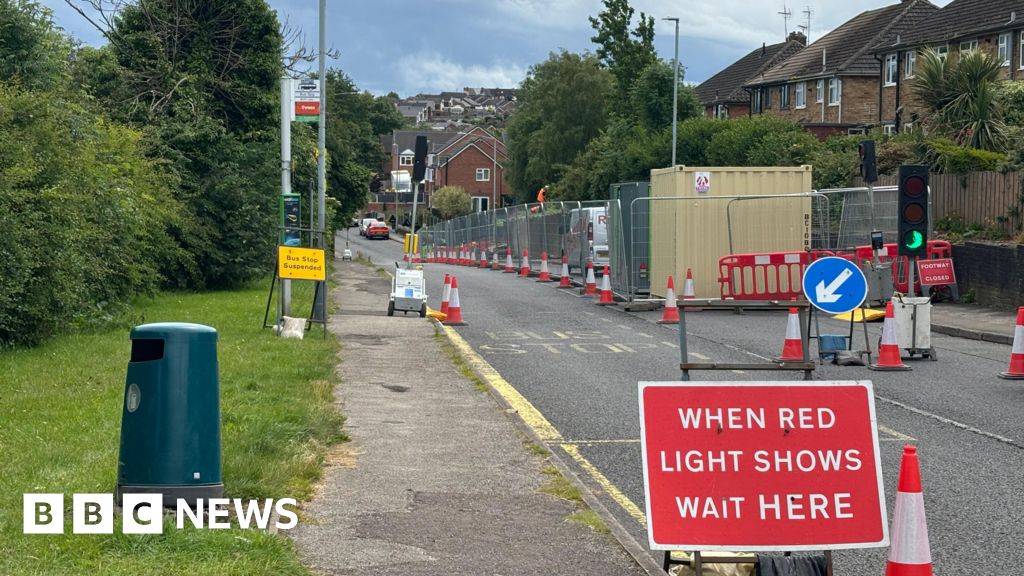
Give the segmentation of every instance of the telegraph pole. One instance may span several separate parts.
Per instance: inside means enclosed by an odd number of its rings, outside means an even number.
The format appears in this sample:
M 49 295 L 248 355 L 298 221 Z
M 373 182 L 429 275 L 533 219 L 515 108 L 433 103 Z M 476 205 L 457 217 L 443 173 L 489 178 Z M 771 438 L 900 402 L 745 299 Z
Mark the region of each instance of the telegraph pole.
M 673 76 L 674 80 L 673 87 L 673 108 L 672 131 L 672 151 L 671 162 L 672 166 L 676 166 L 677 150 L 677 132 L 678 100 L 678 74 L 679 64 L 678 60 L 679 24 L 679 17 L 666 17 L 661 20 L 672 21 L 675 23 L 675 49 L 673 63 Z
M 325 24 L 326 0 L 319 0 L 319 49 L 318 53 L 320 88 L 320 105 L 318 127 L 318 147 L 317 178 L 318 182 L 317 199 L 317 225 L 318 247 L 326 251 L 325 232 L 325 216 L 326 212 L 325 203 L 326 175 L 325 169 L 326 155 L 326 96 L 327 90 L 326 67 L 326 53 Z M 326 321 L 326 299 L 327 281 L 318 282 L 316 286 L 316 301 L 314 305 L 314 319 Z

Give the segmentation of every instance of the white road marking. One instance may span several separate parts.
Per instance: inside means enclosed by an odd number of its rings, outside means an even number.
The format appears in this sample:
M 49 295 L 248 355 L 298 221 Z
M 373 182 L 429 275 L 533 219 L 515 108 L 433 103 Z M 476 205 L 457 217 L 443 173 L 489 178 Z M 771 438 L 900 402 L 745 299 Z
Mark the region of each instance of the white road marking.
M 881 425 L 876 426 L 879 431 L 891 437 L 892 438 L 880 438 L 881 441 L 893 441 L 914 442 L 917 440 L 910 436 Z
M 662 341 L 662 344 L 674 348 L 678 348 L 678 345 L 674 343 L 667 341 Z
M 626 330 L 632 330 L 632 328 L 628 326 L 622 325 L 617 325 L 617 327 Z
M 698 359 L 707 361 L 711 359 L 711 358 L 702 354 L 694 352 L 690 352 L 689 354 L 694 357 Z
M 1014 447 L 1024 449 L 1024 445 L 1022 445 L 1013 439 L 982 430 L 972 426 L 938 415 L 916 408 L 895 400 L 876 395 L 876 399 L 891 405 L 899 407 L 919 415 L 927 417 L 963 430 L 969 432 L 1010 445 Z
M 653 338 L 654 337 L 650 335 L 645 333 L 639 332 L 638 331 L 638 335 L 642 337 L 651 338 Z

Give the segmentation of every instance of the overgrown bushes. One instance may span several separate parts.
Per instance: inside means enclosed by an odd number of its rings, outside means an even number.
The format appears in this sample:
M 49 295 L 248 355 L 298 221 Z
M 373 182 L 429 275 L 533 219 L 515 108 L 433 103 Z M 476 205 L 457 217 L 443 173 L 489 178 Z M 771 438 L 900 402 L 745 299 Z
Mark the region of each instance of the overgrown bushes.
M 176 182 L 143 153 L 140 133 L 101 118 L 58 94 L 30 92 L 0 83 L 0 231 L 0 343 L 34 344 L 65 326 L 83 326 L 110 318 L 133 295 L 156 290 L 173 270 L 193 268 L 192 258 L 174 239 L 184 230 L 182 208 L 171 192 Z

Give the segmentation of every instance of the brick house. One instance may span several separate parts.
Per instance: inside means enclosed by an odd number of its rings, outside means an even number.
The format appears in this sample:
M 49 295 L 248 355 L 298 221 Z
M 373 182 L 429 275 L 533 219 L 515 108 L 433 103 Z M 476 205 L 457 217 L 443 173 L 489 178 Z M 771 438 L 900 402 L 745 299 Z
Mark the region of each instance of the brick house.
M 507 160 L 507 150 L 503 141 L 482 128 L 476 126 L 470 130 L 459 134 L 431 155 L 429 164 L 431 177 L 427 183 L 428 193 L 445 186 L 461 186 L 473 199 L 473 211 L 483 211 L 504 205 L 507 188 L 504 178 L 504 165 Z
M 412 192 L 400 193 L 393 190 L 393 184 L 390 180 L 391 171 L 407 171 L 410 175 L 413 171 L 416 138 L 421 135 L 427 136 L 428 154 L 434 154 L 460 135 L 459 133 L 428 130 L 396 130 L 389 134 L 380 136 L 381 144 L 385 152 L 385 158 L 380 171 L 384 184 L 379 192 L 371 195 L 371 199 L 366 209 L 368 211 L 404 214 L 412 210 Z M 420 208 L 429 202 L 429 186 L 426 180 L 421 184 Z
M 800 124 L 821 139 L 836 133 L 857 133 L 878 122 L 880 112 L 879 97 L 880 68 L 874 52 L 875 47 L 909 32 L 939 9 L 925 0 L 904 0 L 890 6 L 864 12 L 843 24 L 778 65 L 771 68 L 745 86 L 751 90 L 751 108 L 753 113 L 770 114 L 789 119 Z
M 805 37 L 794 32 L 787 41 L 769 46 L 765 45 L 751 52 L 697 86 L 696 93 L 704 109 L 704 118 L 735 118 L 750 115 L 750 93 L 744 86 L 766 70 L 781 63 L 804 47 Z
M 1024 80 L 1024 0 L 954 0 L 947 5 L 934 11 L 901 34 L 891 35 L 873 49 L 879 68 L 879 115 L 876 121 L 888 132 L 897 132 L 912 127 L 921 112 L 920 106 L 911 93 L 919 56 L 926 49 L 934 49 L 941 57 L 957 59 L 964 51 L 982 50 L 999 59 L 1003 63 L 1000 75 L 1001 79 Z

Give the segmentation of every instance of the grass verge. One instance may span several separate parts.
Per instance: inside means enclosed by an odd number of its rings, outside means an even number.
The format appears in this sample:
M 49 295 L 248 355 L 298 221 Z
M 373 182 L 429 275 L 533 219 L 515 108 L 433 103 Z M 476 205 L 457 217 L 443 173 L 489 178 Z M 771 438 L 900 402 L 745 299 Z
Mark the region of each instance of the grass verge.
M 0 459 L 0 575 L 142 574 L 185 575 L 307 574 L 288 538 L 253 530 L 178 530 L 165 522 L 164 535 L 122 535 L 118 516 L 113 535 L 71 535 L 71 493 L 111 493 L 115 486 L 124 384 L 130 346 L 127 329 L 63 336 L 36 348 L 0 351 Z M 282 340 L 259 326 L 267 296 L 266 281 L 241 290 L 195 294 L 168 294 L 136 304 L 130 313 L 138 322 L 180 321 L 207 324 L 217 329 L 221 404 L 223 477 L 227 497 L 253 498 L 310 497 L 329 445 L 344 439 L 341 418 L 332 402 L 337 343 L 313 328 L 304 340 Z M 65 535 L 22 535 L 22 493 L 65 493 Z M 293 303 L 297 310 L 309 309 L 312 283 L 298 282 L 293 283 Z

